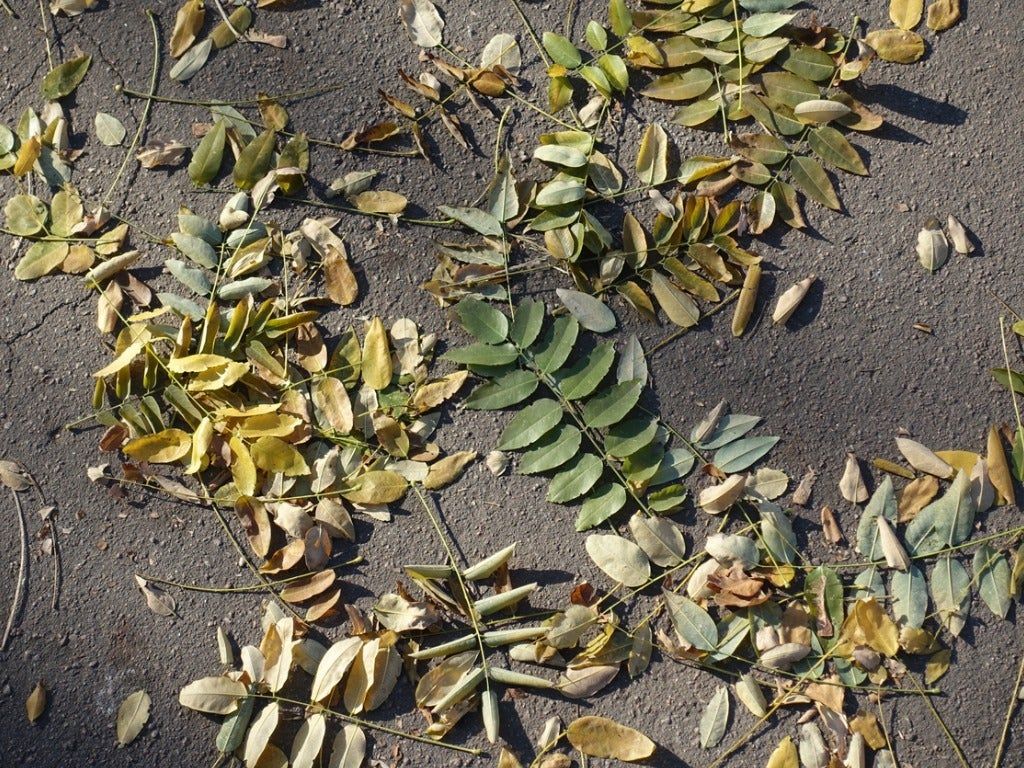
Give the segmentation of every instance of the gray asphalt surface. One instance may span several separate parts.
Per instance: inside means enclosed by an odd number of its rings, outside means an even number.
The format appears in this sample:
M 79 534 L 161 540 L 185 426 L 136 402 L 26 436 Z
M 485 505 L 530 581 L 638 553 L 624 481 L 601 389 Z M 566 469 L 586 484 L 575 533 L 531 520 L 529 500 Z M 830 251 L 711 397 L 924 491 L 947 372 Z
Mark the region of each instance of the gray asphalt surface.
M 1024 9 L 1017 2 L 964 2 L 966 19 L 931 45 L 926 60 L 912 67 L 878 64 L 867 73 L 862 98 L 884 113 L 891 125 L 861 141 L 872 177 L 841 179 L 846 216 L 809 208 L 816 233 L 781 237 L 764 250 L 774 269 L 765 281 L 772 294 L 813 272 L 821 281 L 791 327 L 775 328 L 760 305 L 752 335 L 735 342 L 725 313 L 660 352 L 650 361 L 663 418 L 687 429 L 719 398 L 767 419 L 766 431 L 783 437 L 769 463 L 798 479 L 809 465 L 820 472 L 812 509 L 800 512 L 803 534 L 815 530 L 819 505 L 832 505 L 849 536 L 859 513 L 840 499 L 836 486 L 847 449 L 866 457 L 895 455 L 893 436 L 904 427 L 931 447 L 982 450 L 986 425 L 1011 419 L 1010 402 L 986 372 L 1001 361 L 996 295 L 1017 306 L 1024 269 L 1016 249 L 1019 176 L 1023 166 L 1017 60 Z M 149 614 L 132 581 L 136 571 L 207 584 L 249 583 L 211 513 L 157 499 L 113 500 L 85 478 L 85 467 L 99 462 L 96 431 L 67 432 L 61 427 L 89 412 L 90 375 L 106 357 L 93 323 L 95 301 L 70 277 L 25 284 L 9 279 L 0 314 L 0 410 L 5 456 L 26 463 L 56 503 L 65 570 L 60 612 L 50 612 L 50 563 L 33 539 L 27 604 L 18 630 L 0 661 L 0 766 L 199 766 L 213 763 L 216 725 L 176 704 L 179 687 L 218 668 L 214 626 L 222 621 L 239 641 L 257 640 L 259 598 L 178 593 L 179 620 Z M 288 34 L 288 50 L 238 44 L 220 53 L 185 87 L 166 79 L 170 61 L 163 59 L 160 93 L 185 98 L 233 98 L 341 81 L 350 85 L 338 93 L 289 105 L 293 124 L 313 136 L 335 138 L 382 115 L 375 89 L 399 90 L 396 70 L 418 71 L 414 46 L 406 38 L 391 0 L 297 2 L 289 13 L 259 13 L 259 29 Z M 481 465 L 441 496 L 447 521 L 470 560 L 517 539 L 523 579 L 541 579 L 551 603 L 560 602 L 577 579 L 600 580 L 571 527 L 574 511 L 544 503 L 542 482 L 524 477 L 493 478 Z M 133 133 L 143 107 L 112 92 L 117 81 L 145 90 L 152 55 L 148 23 L 136 3 L 101 3 L 103 10 L 56 22 L 58 59 L 79 48 L 96 56 L 92 70 L 70 103 L 77 144 L 89 133 L 88 152 L 75 165 L 75 180 L 85 195 L 101 195 L 124 150 L 99 146 L 91 136 L 92 117 L 99 109 L 117 115 Z M 706 765 L 714 755 L 697 747 L 698 715 L 719 680 L 658 658 L 649 673 L 583 704 L 529 695 L 501 704 L 513 747 L 522 755 L 550 714 L 600 713 L 642 729 L 661 746 L 655 765 Z M 975 611 L 936 703 L 973 766 L 990 764 L 1022 646 L 1020 629 Z M 429 330 L 444 331 L 448 319 L 418 287 L 434 267 L 427 232 L 403 227 L 380 232 L 364 219 L 346 217 L 341 224 L 365 291 L 353 315 L 411 316 Z M 471 107 L 462 113 L 482 149 L 468 154 L 439 131 L 435 136 L 439 165 L 318 150 L 313 153 L 313 176 L 324 183 L 348 170 L 374 167 L 427 212 L 439 203 L 468 203 L 487 181 L 494 122 Z M 358 533 L 367 564 L 349 578 L 346 598 L 369 606 L 368 594 L 392 587 L 400 564 L 443 556 L 426 519 L 411 506 L 390 525 L 363 526 Z M 25 105 L 41 106 L 36 92 L 47 60 L 33 2 L 13 0 L 21 19 L 0 18 L 0 120 L 11 126 Z M 169 232 L 179 203 L 212 215 L 226 196 L 194 194 L 184 170 L 139 172 L 128 179 L 121 213 L 153 232 Z M 509 3 L 441 2 L 448 40 L 477 52 L 494 32 L 514 32 L 538 84 L 537 59 Z M 934 720 L 920 700 L 884 703 L 902 766 L 922 768 L 955 764 Z M 975 233 L 982 247 L 930 276 L 915 261 L 912 244 L 924 219 L 954 213 Z M 112 722 L 120 700 L 141 687 L 154 699 L 150 725 L 129 749 L 116 749 Z M 501 416 L 462 412 L 439 433 L 444 447 L 490 450 Z M 156 104 L 147 134 L 191 142 L 190 124 L 208 119 L 202 108 Z M 815 2 L 820 17 L 845 28 L 853 11 L 878 26 L 886 22 L 886 2 L 850 3 Z M 791 714 L 767 730 L 728 764 L 760 767 L 781 736 L 795 732 Z M 9 498 L 0 527 L 0 579 L 12 585 L 17 571 L 17 526 Z M 477 762 L 402 742 L 398 762 L 405 766 L 488 765 L 497 757 Z M 644 120 L 669 116 L 670 109 L 639 105 L 625 117 L 620 144 L 627 169 Z M 421 727 L 408 686 L 401 683 L 383 717 L 406 730 Z M 48 712 L 34 727 L 25 722 L 23 702 L 38 678 L 51 690 Z M 651 347 L 672 329 L 644 324 L 617 302 L 621 324 Z M 566 5 L 526 3 L 537 28 L 562 30 Z M 516 142 L 528 153 L 537 125 L 523 114 L 509 124 Z M 606 3 L 582 0 L 573 33 L 579 38 L 588 17 L 604 18 Z M 980 523 L 989 532 L 1020 521 L 1019 511 L 1001 510 Z M 1004 766 L 1024 766 L 1019 716 Z M 170 33 L 176 3 L 156 2 L 163 39 Z M 716 140 L 673 130 L 683 153 Z M 453 736 L 483 746 L 474 717 Z M 727 741 L 754 723 L 743 711 L 734 715 Z M 691 512 L 681 518 L 698 541 L 706 522 Z M 376 755 L 392 763 L 392 740 L 382 738 Z M 5 242 L 3 261 L 9 276 L 17 253 Z M 541 293 L 557 283 L 541 278 L 527 287 Z M 281 221 L 297 221 L 306 211 L 289 207 Z M 160 251 L 142 243 L 152 267 Z M 932 325 L 932 335 L 912 329 L 917 322 Z

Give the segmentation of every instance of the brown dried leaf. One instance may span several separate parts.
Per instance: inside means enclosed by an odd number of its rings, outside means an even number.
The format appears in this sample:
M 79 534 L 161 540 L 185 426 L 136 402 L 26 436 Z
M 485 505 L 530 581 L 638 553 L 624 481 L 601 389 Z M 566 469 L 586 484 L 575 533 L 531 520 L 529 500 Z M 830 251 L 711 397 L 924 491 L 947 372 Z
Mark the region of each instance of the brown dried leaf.
M 837 522 L 833 511 L 827 506 L 823 506 L 820 513 L 821 522 L 823 533 L 827 541 L 833 544 L 840 544 L 844 539 L 843 533 Z
M 423 487 L 428 490 L 436 490 L 447 486 L 456 481 L 461 475 L 466 467 L 476 459 L 477 451 L 461 451 L 448 456 L 432 464 L 423 483 Z
M 45 710 L 47 705 L 47 692 L 42 681 L 38 681 L 26 701 L 26 711 L 27 717 L 30 723 L 34 723 L 41 717 Z
M 844 472 L 839 484 L 840 492 L 845 499 L 853 503 L 861 503 L 867 500 L 869 495 L 861 470 L 859 462 L 855 454 L 848 452 Z
M 174 599 L 160 588 L 154 586 L 150 586 L 146 579 L 136 574 L 135 579 L 138 587 L 144 596 L 146 601 L 147 607 L 155 614 L 166 617 L 175 615 L 176 604 Z
M 348 261 L 346 251 L 328 246 L 323 258 L 323 265 L 327 295 L 332 301 L 341 306 L 347 306 L 355 302 L 358 297 L 358 284 Z
M 934 476 L 926 475 L 911 481 L 902 491 L 898 505 L 898 522 L 903 523 L 908 522 L 913 519 L 924 507 L 928 505 L 938 492 L 939 488 L 939 482 Z

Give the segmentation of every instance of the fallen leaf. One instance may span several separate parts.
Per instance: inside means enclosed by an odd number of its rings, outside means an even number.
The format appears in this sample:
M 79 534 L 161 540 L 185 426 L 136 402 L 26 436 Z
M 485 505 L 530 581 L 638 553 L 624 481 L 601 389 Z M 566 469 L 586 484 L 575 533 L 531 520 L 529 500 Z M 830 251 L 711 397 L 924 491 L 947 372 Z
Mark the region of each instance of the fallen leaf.
M 30 723 L 36 722 L 42 715 L 46 708 L 48 699 L 46 689 L 40 680 L 31 692 L 26 701 L 26 711 L 27 717 Z
M 576 719 L 566 729 L 566 738 L 578 750 L 588 756 L 620 760 L 630 762 L 644 760 L 654 754 L 655 744 L 647 736 L 636 730 L 600 716 L 587 716 Z
M 859 461 L 855 454 L 848 452 L 844 472 L 839 484 L 840 491 L 844 499 L 853 503 L 862 503 L 868 499 L 869 495 L 861 470 Z
M 150 696 L 142 689 L 131 694 L 121 703 L 116 716 L 116 731 L 118 743 L 123 746 L 130 744 L 139 734 L 149 719 L 151 702 Z

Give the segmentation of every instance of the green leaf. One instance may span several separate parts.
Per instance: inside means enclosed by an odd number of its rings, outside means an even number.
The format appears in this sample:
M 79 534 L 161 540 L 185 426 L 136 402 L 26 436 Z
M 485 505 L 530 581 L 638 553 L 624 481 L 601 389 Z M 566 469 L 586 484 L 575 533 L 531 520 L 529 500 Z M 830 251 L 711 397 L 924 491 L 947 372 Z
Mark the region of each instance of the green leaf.
M 558 468 L 578 454 L 582 441 L 582 433 L 574 426 L 564 423 L 560 428 L 550 432 L 532 449 L 523 454 L 516 470 L 521 474 L 534 474 L 548 471 Z
M 610 370 L 615 356 L 614 345 L 610 342 L 603 342 L 597 346 L 588 354 L 569 367 L 561 369 L 552 374 L 563 396 L 569 400 L 576 400 L 588 396 L 593 393 Z
M 906 572 L 895 571 L 892 576 L 890 590 L 892 601 L 892 611 L 897 623 L 901 626 L 916 628 L 921 628 L 927 614 L 928 595 L 925 577 L 919 569 L 912 564 Z
M 572 317 L 560 317 L 554 321 L 546 334 L 534 345 L 530 345 L 536 367 L 543 373 L 550 373 L 563 366 L 571 353 L 576 342 L 580 327 L 578 321 Z
M 52 234 L 61 237 L 70 237 L 74 228 L 81 223 L 84 216 L 84 209 L 81 199 L 73 189 L 66 188 L 60 190 L 53 195 L 50 205 L 50 230 Z
M 939 616 L 940 623 L 954 636 L 958 636 L 966 624 L 967 612 L 970 599 L 970 578 L 965 568 L 956 560 L 949 556 L 944 556 L 937 559 L 930 578 L 931 593 Z
M 803 0 L 739 0 L 739 5 L 746 10 L 753 12 L 774 12 L 784 10 L 793 7 Z
M 69 253 L 69 245 L 65 242 L 39 241 L 32 244 L 15 267 L 14 275 L 17 280 L 33 280 L 42 277 L 59 268 Z
M 577 202 L 583 199 L 586 191 L 583 180 L 571 178 L 557 178 L 548 182 L 541 187 L 536 196 L 534 201 L 537 206 L 542 208 L 555 207 Z
M 652 417 L 641 416 L 633 419 L 622 421 L 614 425 L 609 429 L 605 439 L 605 450 L 611 456 L 622 459 L 634 453 L 650 443 L 658 432 L 658 421 Z
M 808 144 L 813 152 L 826 163 L 846 171 L 860 175 L 868 175 L 867 169 L 853 145 L 836 129 L 830 126 L 822 126 L 811 131 L 807 138 Z
M 492 366 L 500 366 L 514 362 L 518 357 L 518 353 L 515 347 L 510 344 L 491 345 L 482 343 L 476 343 L 463 347 L 451 349 L 444 354 L 443 358 L 460 364 L 475 366 L 479 365 Z
M 556 63 L 573 70 L 580 65 L 582 61 L 580 52 L 566 37 L 546 30 L 542 37 L 542 44 L 549 57 Z
M 646 184 L 654 186 L 662 183 L 668 179 L 668 159 L 669 139 L 663 128 L 657 122 L 648 126 L 641 140 L 636 163 L 637 176 Z
M 616 483 L 608 483 L 598 488 L 584 500 L 577 517 L 574 528 L 578 531 L 584 531 L 599 525 L 620 511 L 626 503 L 627 493 L 624 487 Z
M 33 195 L 20 194 L 10 197 L 5 206 L 5 221 L 6 227 L 13 235 L 29 237 L 42 231 L 48 218 L 48 209 L 45 203 Z
M 211 38 L 207 38 L 186 51 L 170 70 L 169 76 L 176 81 L 185 82 L 190 79 L 205 66 L 213 49 L 214 42 Z
M 835 69 L 835 64 L 831 56 L 823 51 L 807 46 L 801 46 L 790 49 L 788 55 L 782 62 L 782 67 L 792 73 L 812 81 L 823 81 L 832 79 Z
M 622 420 L 633 408 L 638 403 L 644 384 L 640 379 L 617 384 L 591 398 L 584 406 L 582 416 L 586 426 L 597 429 L 608 427 Z
M 201 296 L 209 296 L 212 286 L 211 282 L 205 270 L 189 266 L 186 262 L 175 259 L 166 259 L 165 268 L 179 281 L 195 293 Z
M 476 388 L 467 398 L 464 406 L 469 409 L 480 410 L 496 410 L 510 407 L 523 401 L 532 395 L 539 385 L 539 380 L 531 371 L 514 370 Z
M 555 165 L 571 168 L 582 168 L 588 164 L 588 155 L 577 148 L 555 144 L 539 145 L 533 152 L 533 159 Z
M 217 120 L 213 127 L 202 139 L 194 152 L 188 167 L 188 173 L 194 184 L 198 186 L 209 184 L 215 178 L 221 167 L 226 138 L 226 123 L 222 120 Z
M 701 718 L 699 726 L 700 746 L 705 749 L 710 749 L 718 745 L 724 736 L 728 725 L 730 706 L 730 699 L 727 686 L 720 686 L 709 702 Z
M 718 641 L 718 632 L 714 621 L 705 610 L 688 598 L 670 591 L 663 591 L 663 597 L 666 603 L 673 626 L 678 636 L 695 649 L 705 651 L 715 651 Z
M 819 566 L 807 573 L 804 586 L 807 603 L 814 608 L 816 614 L 823 609 L 829 622 L 831 623 L 836 635 L 844 619 L 844 588 L 842 582 L 834 570 L 826 566 Z
M 841 206 L 832 183 L 820 164 L 808 157 L 794 155 L 791 161 L 790 170 L 793 184 L 811 199 L 833 210 L 841 210 Z
M 651 271 L 650 276 L 650 284 L 652 292 L 662 309 L 671 321 L 682 328 L 687 328 L 696 325 L 700 317 L 700 311 L 693 299 L 674 285 L 669 279 L 657 272 Z
M 655 79 L 641 94 L 652 99 L 671 101 L 687 101 L 695 99 L 705 93 L 714 83 L 714 77 L 710 71 L 700 68 L 692 68 L 684 71 L 668 74 Z
M 820 98 L 820 90 L 815 84 L 805 78 L 786 72 L 770 72 L 763 75 L 762 81 L 769 97 L 773 100 L 791 108 L 803 102 Z
M 271 169 L 276 140 L 276 133 L 271 130 L 266 130 L 260 134 L 243 149 L 239 155 L 234 168 L 233 177 L 235 185 L 240 189 L 249 190 Z
M 489 213 L 475 208 L 465 207 L 438 206 L 439 211 L 477 233 L 489 237 L 500 237 L 502 233 L 502 226 L 500 221 Z
M 750 16 L 743 20 L 742 31 L 747 35 L 758 37 L 766 37 L 787 24 L 794 18 L 797 14 L 769 13 L 758 13 Z
M 608 306 L 594 296 L 578 291 L 559 288 L 556 293 L 568 310 L 579 322 L 586 329 L 596 333 L 606 333 L 615 329 L 617 322 L 614 314 Z
M 779 437 L 752 437 L 736 441 L 722 448 L 715 453 L 712 461 L 720 470 L 728 474 L 739 472 L 749 467 L 769 452 L 778 443 Z
M 543 302 L 527 298 L 516 307 L 515 316 L 509 330 L 509 338 L 520 348 L 530 347 L 536 340 L 542 328 L 545 315 L 545 308 Z
M 547 495 L 547 501 L 554 503 L 567 503 L 589 492 L 600 478 L 604 470 L 604 464 L 598 457 L 590 453 L 581 453 L 564 470 L 552 478 Z
M 777 564 L 790 564 L 797 561 L 800 555 L 791 521 L 777 504 L 765 503 L 760 506 L 761 522 L 761 543 L 766 548 L 771 559 Z
M 886 474 L 866 506 L 858 524 L 856 539 L 856 549 L 869 560 L 874 561 L 882 560 L 884 556 L 878 532 L 877 518 L 880 514 L 895 525 L 897 518 L 897 503 L 892 483 L 891 477 Z
M 1005 619 L 1011 603 L 1012 576 L 1010 566 L 1005 556 L 1001 553 L 994 551 L 990 545 L 984 543 L 976 550 L 973 561 L 974 580 L 978 585 L 979 594 L 984 602 L 995 615 Z
M 686 476 L 692 469 L 695 463 L 695 457 L 688 448 L 675 448 L 666 452 L 657 471 L 648 483 L 652 487 L 676 481 Z
M 179 251 L 194 262 L 209 269 L 216 269 L 218 263 L 217 252 L 210 243 L 200 237 L 180 232 L 176 232 L 171 235 L 172 242 Z
M 503 343 L 509 336 L 509 323 L 506 315 L 486 302 L 473 298 L 465 298 L 456 305 L 455 310 L 463 327 L 479 341 L 493 345 Z
M 970 536 L 974 523 L 975 511 L 970 492 L 970 482 L 966 474 L 961 470 L 943 497 L 931 503 L 920 511 L 907 527 L 905 534 L 906 543 L 910 553 L 915 556 L 923 556 L 962 543 Z
M 497 445 L 498 450 L 519 450 L 532 444 L 557 426 L 561 421 L 563 414 L 561 406 L 557 401 L 550 399 L 541 399 L 521 411 L 512 419 L 502 432 Z
M 632 454 L 624 460 L 622 469 L 630 483 L 635 487 L 641 488 L 646 486 L 654 475 L 658 472 L 665 454 L 664 446 L 659 442 L 653 442 L 640 450 Z
M 627 339 L 619 358 L 618 364 L 616 368 L 616 378 L 619 383 L 629 380 L 638 379 L 646 384 L 648 379 L 648 370 L 646 358 L 642 345 L 636 335 L 630 335 Z
M 633 23 L 631 12 L 628 7 L 625 0 L 610 0 L 608 17 L 610 26 L 615 35 L 623 37 L 631 31 Z
M 717 449 L 741 437 L 755 427 L 762 420 L 758 416 L 742 414 L 727 414 L 720 419 L 711 435 L 698 445 L 702 448 L 708 450 Z
M 1002 368 L 992 368 L 991 372 L 995 380 L 1006 389 L 1011 389 L 1015 392 L 1024 394 L 1024 373 L 1010 369 Z
M 126 130 L 124 126 L 115 116 L 102 112 L 97 112 L 94 119 L 94 126 L 97 137 L 100 142 L 106 146 L 117 146 L 122 143 L 126 135 Z
M 66 96 L 73 92 L 83 80 L 91 64 L 91 56 L 83 55 L 65 62 L 52 69 L 44 78 L 41 85 L 42 94 L 46 99 L 54 101 Z

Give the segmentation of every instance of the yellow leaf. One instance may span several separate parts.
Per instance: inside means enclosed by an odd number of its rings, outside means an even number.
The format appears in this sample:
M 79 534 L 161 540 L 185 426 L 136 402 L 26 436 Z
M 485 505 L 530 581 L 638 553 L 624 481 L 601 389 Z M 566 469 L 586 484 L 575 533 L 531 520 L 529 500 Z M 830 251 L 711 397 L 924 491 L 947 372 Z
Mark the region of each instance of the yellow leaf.
M 970 451 L 954 450 L 947 451 L 934 451 L 937 456 L 955 469 L 961 471 L 970 476 L 976 464 L 981 458 L 979 454 Z
M 239 493 L 244 496 L 251 496 L 255 493 L 256 481 L 256 469 L 248 450 L 243 442 L 237 436 L 233 436 L 228 440 L 232 455 L 232 459 L 230 467 L 233 479 Z
M 945 675 L 949 668 L 951 657 L 951 651 L 948 649 L 943 649 L 932 655 L 926 663 L 924 679 L 927 685 L 932 685 Z
M 884 30 L 874 30 L 866 35 L 865 42 L 878 53 L 879 57 L 886 61 L 903 64 L 909 64 L 917 61 L 923 56 L 925 48 L 923 39 L 916 33 L 898 29 L 886 29 Z
M 117 356 L 106 366 L 92 375 L 96 378 L 104 378 L 118 372 L 129 365 L 151 339 L 152 335 L 148 328 L 142 327 L 133 327 L 125 329 L 124 333 L 131 335 L 131 340 Z
M 862 712 L 850 720 L 849 725 L 852 732 L 861 734 L 868 745 L 874 750 L 878 750 L 886 747 L 888 743 L 879 726 L 877 718 L 874 714 Z
M 360 504 L 387 504 L 398 500 L 404 495 L 407 488 L 407 480 L 395 472 L 384 470 L 372 470 L 356 478 L 351 489 L 344 491 L 342 495 L 349 501 Z
M 367 386 L 379 391 L 385 388 L 390 384 L 393 372 L 390 351 L 388 345 L 387 334 L 380 318 L 374 316 L 369 325 L 364 340 L 362 355 L 362 377 Z
M 189 453 L 191 446 L 191 438 L 188 433 L 176 428 L 169 428 L 157 433 L 141 436 L 130 441 L 123 447 L 123 452 L 132 459 L 154 463 L 172 463 L 182 458 Z
M 645 760 L 655 752 L 655 743 L 641 732 L 600 716 L 586 716 L 577 719 L 568 726 L 566 733 L 567 738 L 574 747 L 585 754 L 590 756 L 628 761 Z
M 334 247 L 328 246 L 324 255 L 323 264 L 326 291 L 330 299 L 341 306 L 346 306 L 355 302 L 358 297 L 358 284 L 347 259 L 346 253 Z
M 388 191 L 366 191 L 353 196 L 352 201 L 359 210 L 365 213 L 400 214 L 404 211 L 408 201 L 403 195 Z
M 938 32 L 947 30 L 953 26 L 959 21 L 961 16 L 960 5 L 960 0 L 936 0 L 929 5 L 927 15 L 927 25 L 929 29 Z
M 204 417 L 200 422 L 195 431 L 192 438 L 191 455 L 189 466 L 185 470 L 185 474 L 194 474 L 198 472 L 203 468 L 208 450 L 209 450 L 213 435 L 213 425 L 209 417 Z
M 12 169 L 14 175 L 19 177 L 29 173 L 41 154 L 41 142 L 39 137 L 33 136 L 22 144 L 15 163 Z
M 241 423 L 237 431 L 238 436 L 246 438 L 268 436 L 279 437 L 286 437 L 291 434 L 303 423 L 301 419 L 294 415 L 279 413 L 270 413 L 268 414 L 260 414 L 248 417 Z
M 842 647 L 836 653 L 849 656 L 857 645 L 866 645 L 886 656 L 895 656 L 899 648 L 897 627 L 879 603 L 873 598 L 856 601 L 843 623 L 839 639 Z
M 912 30 L 920 23 L 923 13 L 924 0 L 890 0 L 889 13 L 890 18 L 895 25 L 901 29 L 906 30 Z
M 295 447 L 275 437 L 266 436 L 258 439 L 252 447 L 251 452 L 252 461 L 261 469 L 270 472 L 279 472 L 289 476 L 304 475 L 309 474 L 310 470 L 305 460 Z
M 477 455 L 476 451 L 461 451 L 439 460 L 431 466 L 423 483 L 424 488 L 431 490 L 442 488 L 454 482 L 459 478 L 467 465 L 476 459 Z
M 986 458 L 989 475 L 992 483 L 999 495 L 999 503 L 1015 506 L 1016 502 L 1012 477 L 1001 440 L 997 429 L 994 425 L 989 428 L 987 439 Z
M 205 17 L 205 10 L 203 0 L 187 0 L 177 11 L 175 22 L 170 41 L 170 50 L 173 57 L 178 58 L 191 46 L 203 25 Z
M 769 758 L 765 768 L 799 768 L 799 761 L 797 749 L 791 738 L 787 736 L 782 740 Z
M 456 394 L 469 376 L 469 371 L 463 370 L 448 375 L 440 379 L 423 384 L 416 389 L 412 396 L 410 403 L 411 407 L 420 412 L 426 411 L 435 408 Z
M 193 377 L 188 383 L 187 387 L 188 391 L 214 391 L 232 386 L 250 370 L 247 363 L 231 361 L 224 365 L 207 369 Z
M 26 713 L 29 721 L 33 723 L 37 721 L 42 715 L 45 710 L 47 703 L 47 692 L 41 681 L 36 684 L 26 701 Z
M 214 354 L 194 354 L 181 357 L 173 358 L 167 362 L 167 369 L 173 373 L 201 373 L 211 369 L 227 365 L 232 362 L 229 358 Z
M 332 377 L 325 377 L 314 382 L 311 393 L 314 406 L 319 411 L 321 416 L 333 429 L 342 434 L 348 434 L 354 428 L 353 413 L 350 399 L 344 385 L 339 379 Z

